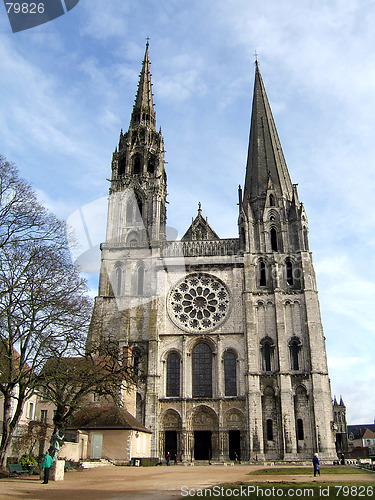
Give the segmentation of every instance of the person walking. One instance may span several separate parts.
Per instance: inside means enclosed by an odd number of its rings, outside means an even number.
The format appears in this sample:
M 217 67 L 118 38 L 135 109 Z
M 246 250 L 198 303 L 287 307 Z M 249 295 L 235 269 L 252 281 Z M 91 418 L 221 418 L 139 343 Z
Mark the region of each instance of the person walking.
M 320 463 L 319 458 L 317 453 L 315 453 L 313 459 L 314 476 L 315 478 L 318 472 L 319 477 L 320 475 Z
M 50 454 L 48 449 L 42 461 L 42 470 L 44 470 L 44 480 L 42 484 L 48 484 L 49 476 L 49 472 L 51 467 L 53 463 L 53 460 Z
M 167 466 L 170 466 L 171 458 L 170 452 L 168 451 L 166 456 Z

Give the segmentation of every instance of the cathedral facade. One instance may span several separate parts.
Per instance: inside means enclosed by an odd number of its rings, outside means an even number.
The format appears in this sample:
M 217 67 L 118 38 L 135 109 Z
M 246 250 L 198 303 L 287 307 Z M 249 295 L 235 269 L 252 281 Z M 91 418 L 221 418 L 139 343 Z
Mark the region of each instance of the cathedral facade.
M 134 364 L 140 375 L 137 390 L 137 417 L 152 433 L 152 456 L 162 459 L 168 452 L 180 461 L 209 460 L 310 460 L 315 451 L 327 461 L 335 456 L 332 404 L 325 345 L 312 258 L 308 244 L 308 221 L 303 205 L 299 202 L 297 188 L 291 181 L 258 65 L 256 66 L 250 136 L 244 188 L 239 188 L 238 237 L 222 240 L 203 216 L 200 203 L 195 218 L 180 241 L 169 238 L 166 222 L 167 177 L 165 169 L 163 136 L 156 128 L 148 48 L 147 44 L 129 128 L 126 133 L 121 132 L 118 146 L 113 154 L 106 240 L 101 246 L 102 262 L 98 295 L 95 302 L 90 335 L 92 342 L 107 338 L 116 339 L 121 349 L 131 346 Z

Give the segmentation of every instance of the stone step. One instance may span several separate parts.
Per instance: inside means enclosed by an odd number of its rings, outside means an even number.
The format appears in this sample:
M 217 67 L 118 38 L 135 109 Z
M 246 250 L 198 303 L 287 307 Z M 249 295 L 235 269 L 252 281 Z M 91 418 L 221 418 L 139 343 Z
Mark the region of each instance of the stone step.
M 100 459 L 96 460 L 82 461 L 80 463 L 82 467 L 82 468 L 87 469 L 99 467 L 108 466 L 114 466 L 114 464 L 109 461 L 105 459 Z

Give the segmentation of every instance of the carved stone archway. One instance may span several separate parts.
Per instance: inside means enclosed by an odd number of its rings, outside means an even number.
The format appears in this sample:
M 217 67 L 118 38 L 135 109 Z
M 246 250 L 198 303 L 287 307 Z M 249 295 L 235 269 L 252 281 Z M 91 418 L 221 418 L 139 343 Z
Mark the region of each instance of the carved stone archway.
M 182 424 L 180 415 L 175 409 L 169 409 L 161 416 L 161 427 L 159 435 L 159 453 L 160 457 L 165 457 L 167 452 L 171 454 L 173 460 L 175 455 L 176 455 L 177 460 L 181 461 L 181 457 L 183 453 L 182 432 Z

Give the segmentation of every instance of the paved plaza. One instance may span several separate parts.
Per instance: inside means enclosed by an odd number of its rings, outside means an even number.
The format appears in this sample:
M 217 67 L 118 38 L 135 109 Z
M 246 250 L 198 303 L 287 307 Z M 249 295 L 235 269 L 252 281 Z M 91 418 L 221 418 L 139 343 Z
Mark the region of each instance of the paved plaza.
M 252 476 L 248 473 L 264 467 L 247 465 L 225 466 L 173 466 L 168 467 L 164 466 L 150 467 L 103 467 L 81 471 L 66 472 L 64 481 L 55 482 L 51 481 L 48 485 L 43 485 L 37 476 L 28 477 L 18 477 L 0 480 L 0 499 L 65 500 L 105 500 L 110 499 L 149 500 L 169 500 L 190 497 L 181 495 L 181 488 L 203 488 L 223 483 L 248 482 L 257 483 L 271 481 L 311 482 L 311 481 L 336 483 L 341 482 L 375 482 L 375 474 L 353 475 L 324 475 L 324 467 L 320 478 L 314 478 L 313 474 L 301 476 Z

